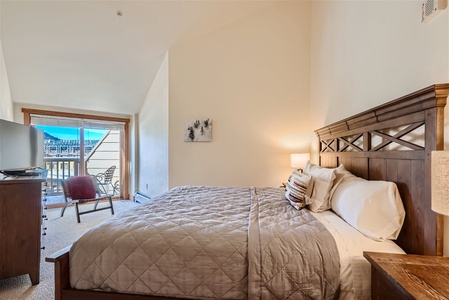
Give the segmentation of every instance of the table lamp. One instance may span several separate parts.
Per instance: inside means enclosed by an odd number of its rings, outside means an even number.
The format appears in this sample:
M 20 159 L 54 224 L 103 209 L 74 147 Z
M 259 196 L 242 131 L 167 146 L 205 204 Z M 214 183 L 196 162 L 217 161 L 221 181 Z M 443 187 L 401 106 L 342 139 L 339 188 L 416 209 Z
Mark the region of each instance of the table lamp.
M 308 153 L 302 153 L 298 154 L 291 154 L 291 167 L 296 169 L 302 172 L 303 168 L 305 167 L 310 158 L 310 154 Z
M 449 151 L 432 151 L 431 154 L 431 209 L 435 212 L 444 215 L 449 216 Z

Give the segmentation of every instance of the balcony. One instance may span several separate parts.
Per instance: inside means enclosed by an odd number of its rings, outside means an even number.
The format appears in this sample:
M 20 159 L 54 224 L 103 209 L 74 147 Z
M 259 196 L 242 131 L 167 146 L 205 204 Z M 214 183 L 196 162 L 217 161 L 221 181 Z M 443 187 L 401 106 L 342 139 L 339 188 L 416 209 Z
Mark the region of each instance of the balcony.
M 75 176 L 79 175 L 80 158 L 64 157 L 47 157 L 44 158 L 45 168 L 48 172 L 47 179 L 47 194 L 51 196 L 52 195 L 62 194 L 62 180 L 64 180 L 71 176 Z
M 58 157 L 56 158 L 44 158 L 45 168 L 48 172 L 47 179 L 47 194 L 50 196 L 62 195 L 63 191 L 62 186 L 62 181 L 70 177 L 79 175 L 80 165 L 80 161 L 78 158 L 66 157 Z M 119 195 L 119 183 L 118 176 L 114 176 L 114 178 L 111 185 L 107 187 L 107 192 L 115 195 Z M 104 173 L 107 169 L 101 169 L 97 168 L 91 169 L 86 168 L 87 174 L 93 175 L 97 175 L 100 173 Z M 111 160 L 111 165 L 113 163 Z
M 47 182 L 47 192 L 48 196 L 58 196 L 63 194 L 62 181 L 71 176 L 75 176 L 80 175 L 80 171 L 79 144 L 77 141 L 51 141 L 46 144 L 44 163 L 45 167 L 48 171 Z M 94 175 L 105 172 L 111 166 L 116 166 L 112 183 L 108 188 L 108 193 L 113 193 L 119 196 L 119 183 L 120 173 L 119 169 L 120 163 L 119 146 L 119 132 L 109 131 L 101 140 L 95 141 L 90 141 L 86 147 L 85 168 L 87 174 Z

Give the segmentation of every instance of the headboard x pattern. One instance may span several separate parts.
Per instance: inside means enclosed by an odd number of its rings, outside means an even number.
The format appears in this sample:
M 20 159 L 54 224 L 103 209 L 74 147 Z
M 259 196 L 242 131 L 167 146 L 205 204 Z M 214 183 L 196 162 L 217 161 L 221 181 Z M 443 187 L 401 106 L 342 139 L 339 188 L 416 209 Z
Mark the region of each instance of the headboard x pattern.
M 367 134 L 358 134 L 350 136 L 338 137 L 328 140 L 321 140 L 321 153 L 330 152 L 338 152 L 357 151 L 361 152 L 366 151 L 372 152 L 379 151 L 393 144 L 399 145 L 405 148 L 398 151 L 411 150 L 423 150 L 426 148 L 417 143 L 421 140 L 417 139 L 422 135 L 422 132 L 416 133 L 417 129 L 424 129 L 425 122 L 418 122 L 411 124 L 392 135 L 378 130 L 368 131 Z M 394 130 L 397 128 L 386 128 L 385 131 Z M 409 136 L 412 140 L 408 141 L 400 138 L 407 138 Z M 378 144 L 373 145 L 373 141 L 377 140 Z M 368 139 L 368 143 L 364 144 L 364 139 Z M 363 149 L 364 146 L 368 148 Z M 413 140 L 417 140 L 415 143 Z
M 351 117 L 324 127 L 315 131 L 318 136 L 320 145 L 320 165 L 327 167 L 336 167 L 341 163 L 350 171 L 356 175 L 371 180 L 383 180 L 392 181 L 397 184 L 406 212 L 406 218 L 400 236 L 396 242 L 408 253 L 432 255 L 443 255 L 443 217 L 433 212 L 430 207 L 430 153 L 434 150 L 442 150 L 444 146 L 444 109 L 449 91 L 449 84 L 436 84 Z

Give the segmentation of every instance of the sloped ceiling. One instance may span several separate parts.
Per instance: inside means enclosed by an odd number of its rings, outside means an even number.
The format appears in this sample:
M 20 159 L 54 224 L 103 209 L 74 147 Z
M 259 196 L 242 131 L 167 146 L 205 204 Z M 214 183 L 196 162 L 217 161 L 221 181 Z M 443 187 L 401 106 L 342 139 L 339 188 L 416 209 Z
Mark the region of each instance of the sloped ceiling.
M 168 50 L 176 43 L 184 42 L 212 31 L 228 23 L 243 17 L 264 6 L 269 5 L 270 1 L 91 1 L 68 1 L 64 0 L 44 1 L 1 1 L 0 10 L 1 40 L 13 101 L 17 102 L 111 113 L 130 114 L 137 113 L 146 96 L 157 71 Z

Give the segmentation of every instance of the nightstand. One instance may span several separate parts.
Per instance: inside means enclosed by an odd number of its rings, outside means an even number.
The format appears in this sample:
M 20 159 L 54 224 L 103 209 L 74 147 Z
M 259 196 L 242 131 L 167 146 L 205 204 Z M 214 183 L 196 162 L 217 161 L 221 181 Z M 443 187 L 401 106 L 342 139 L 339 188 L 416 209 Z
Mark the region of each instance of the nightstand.
M 419 255 L 397 254 L 369 252 L 364 252 L 364 257 L 371 263 L 371 299 L 449 299 L 449 258 L 438 256 L 425 256 Z

